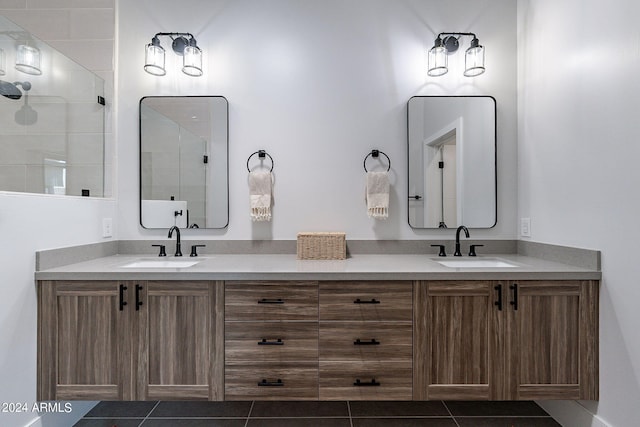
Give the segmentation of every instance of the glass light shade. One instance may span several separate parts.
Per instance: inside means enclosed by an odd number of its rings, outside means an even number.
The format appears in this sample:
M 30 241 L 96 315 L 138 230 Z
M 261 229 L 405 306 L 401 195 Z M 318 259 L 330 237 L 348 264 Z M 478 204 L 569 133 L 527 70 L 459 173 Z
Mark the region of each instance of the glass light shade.
M 0 76 L 2 76 L 6 74 L 6 69 L 5 54 L 3 49 L 0 49 Z
M 166 74 L 165 65 L 165 51 L 160 45 L 148 44 L 145 50 L 145 63 L 144 70 L 150 74 L 158 76 L 162 76 Z
M 435 46 L 429 51 L 428 58 L 428 76 L 440 76 L 446 74 L 448 71 L 448 64 L 447 51 L 444 46 Z
M 479 45 L 471 47 L 466 51 L 465 56 L 465 67 L 464 76 L 470 77 L 477 76 L 485 72 L 484 59 L 484 47 Z
M 184 51 L 183 60 L 183 66 L 182 71 L 186 74 L 192 76 L 200 76 L 203 74 L 202 67 L 202 53 L 200 49 L 196 46 L 190 46 L 185 47 Z
M 17 70 L 30 75 L 41 75 L 42 73 L 40 66 L 41 54 L 39 49 L 35 47 L 24 45 L 18 45 L 16 52 L 16 60 L 15 67 Z

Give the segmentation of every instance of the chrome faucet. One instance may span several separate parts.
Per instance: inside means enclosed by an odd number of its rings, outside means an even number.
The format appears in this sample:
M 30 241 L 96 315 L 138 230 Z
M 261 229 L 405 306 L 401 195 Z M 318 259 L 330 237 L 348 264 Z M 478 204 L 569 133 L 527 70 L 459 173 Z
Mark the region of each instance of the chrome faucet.
M 470 236 L 468 229 L 463 225 L 462 225 L 457 228 L 456 234 L 455 249 L 454 256 L 462 256 L 460 249 L 460 231 L 464 231 L 466 237 L 469 238 Z
M 168 238 L 171 238 L 174 230 L 176 231 L 176 249 L 175 256 L 177 257 L 181 257 L 182 255 L 181 248 L 181 244 L 180 231 L 178 227 L 174 225 L 169 230 L 168 234 Z

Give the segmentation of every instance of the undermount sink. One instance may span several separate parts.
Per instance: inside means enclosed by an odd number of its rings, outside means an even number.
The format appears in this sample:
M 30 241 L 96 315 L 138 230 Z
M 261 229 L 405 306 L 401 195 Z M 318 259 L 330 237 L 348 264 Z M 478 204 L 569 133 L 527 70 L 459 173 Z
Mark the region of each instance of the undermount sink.
M 494 258 L 464 258 L 466 259 L 442 260 L 434 260 L 438 263 L 446 267 L 455 268 L 508 268 L 517 267 L 517 265 L 500 259 Z
M 202 260 L 176 260 L 172 259 L 168 260 L 146 259 L 142 259 L 120 266 L 123 268 L 186 268 L 197 264 Z

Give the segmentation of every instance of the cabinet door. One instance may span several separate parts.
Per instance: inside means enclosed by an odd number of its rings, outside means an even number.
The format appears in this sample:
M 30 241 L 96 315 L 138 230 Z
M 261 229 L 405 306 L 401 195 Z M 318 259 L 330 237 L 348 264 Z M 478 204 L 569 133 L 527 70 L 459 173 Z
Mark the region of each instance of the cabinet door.
M 504 357 L 504 343 L 500 334 L 495 332 L 500 330 L 503 317 L 496 303 L 499 295 L 493 282 L 485 281 L 434 281 L 415 283 L 414 364 L 414 400 L 448 399 L 453 400 L 486 400 L 495 398 L 500 392 L 500 386 L 495 374 Z
M 38 284 L 39 305 L 38 334 L 39 338 L 38 361 L 38 400 L 126 400 L 132 398 L 132 390 L 127 387 L 131 372 L 127 360 L 130 350 L 130 341 L 127 334 L 129 327 L 128 302 L 130 285 L 113 281 L 95 282 L 53 282 L 45 281 Z
M 223 285 L 205 281 L 192 282 L 164 281 L 149 281 L 135 284 L 133 302 L 138 351 L 133 353 L 133 366 L 138 366 L 137 381 L 137 400 L 169 400 L 188 399 L 223 400 L 224 351 L 223 333 L 216 333 L 218 326 L 223 324 Z
M 510 360 L 506 365 L 511 390 L 510 399 L 597 399 L 598 353 L 597 334 L 597 282 L 564 281 L 530 282 L 509 283 L 509 301 L 507 332 Z

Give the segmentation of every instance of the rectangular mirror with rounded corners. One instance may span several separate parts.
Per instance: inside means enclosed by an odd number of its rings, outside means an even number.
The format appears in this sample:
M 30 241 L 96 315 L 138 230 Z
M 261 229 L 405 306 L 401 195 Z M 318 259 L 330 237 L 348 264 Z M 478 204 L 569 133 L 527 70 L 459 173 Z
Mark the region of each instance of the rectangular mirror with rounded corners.
M 408 173 L 409 177 L 408 212 L 409 225 L 413 228 L 455 228 L 462 225 L 472 228 L 491 228 L 497 223 L 496 145 L 496 100 L 490 96 L 414 96 L 408 102 Z
M 183 228 L 226 228 L 229 218 L 228 195 L 228 102 L 223 96 L 150 96 L 141 98 L 140 105 L 140 224 L 145 228 L 169 228 L 174 225 Z

